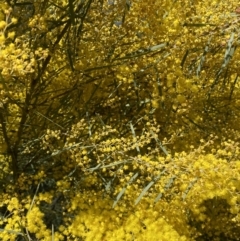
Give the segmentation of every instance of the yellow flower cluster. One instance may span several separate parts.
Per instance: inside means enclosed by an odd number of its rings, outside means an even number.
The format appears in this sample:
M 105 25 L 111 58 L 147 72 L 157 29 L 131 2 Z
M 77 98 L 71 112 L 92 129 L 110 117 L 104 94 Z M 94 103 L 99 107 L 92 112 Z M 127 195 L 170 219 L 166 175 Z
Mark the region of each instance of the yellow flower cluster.
M 28 213 L 26 217 L 27 221 L 27 226 L 26 226 L 29 231 L 30 232 L 35 234 L 37 239 L 44 239 L 48 240 L 47 237 L 51 237 L 51 231 L 46 228 L 46 226 L 43 221 L 43 214 L 39 209 L 39 208 L 35 206 L 30 211 L 29 209 Z

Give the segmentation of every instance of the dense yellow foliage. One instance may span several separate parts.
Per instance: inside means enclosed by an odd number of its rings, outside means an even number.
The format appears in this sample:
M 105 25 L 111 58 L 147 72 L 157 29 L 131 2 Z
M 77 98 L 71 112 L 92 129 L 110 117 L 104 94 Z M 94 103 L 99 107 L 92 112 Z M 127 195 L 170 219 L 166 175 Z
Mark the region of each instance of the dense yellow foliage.
M 240 166 L 239 133 L 240 98 L 239 69 L 240 64 L 239 47 L 239 33 L 240 7 L 238 1 L 188 0 L 82 0 L 28 1 L 0 1 L 0 199 L 0 240 L 84 240 L 109 241 L 114 240 L 163 241 L 240 240 Z

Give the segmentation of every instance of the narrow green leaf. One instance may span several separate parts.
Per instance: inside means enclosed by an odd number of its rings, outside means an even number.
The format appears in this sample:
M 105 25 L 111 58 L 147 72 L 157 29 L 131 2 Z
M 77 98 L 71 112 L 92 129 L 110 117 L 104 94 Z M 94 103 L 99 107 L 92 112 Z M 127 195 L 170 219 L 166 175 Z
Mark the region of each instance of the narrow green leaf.
M 163 193 L 159 193 L 154 202 L 156 203 L 157 202 L 162 198 Z
M 137 205 L 140 201 L 142 198 L 151 187 L 151 186 L 159 180 L 162 175 L 163 174 L 164 174 L 166 170 L 165 169 L 156 177 L 146 186 L 138 197 L 135 202 L 135 205 Z
M 228 42 L 227 48 L 225 52 L 223 65 L 222 65 L 221 69 L 226 67 L 233 56 L 233 55 L 235 51 L 235 47 L 233 45 L 234 39 L 234 35 L 235 35 L 233 31 Z
M 165 189 L 165 191 L 169 189 L 172 185 L 175 179 L 176 179 L 176 175 L 174 175 L 174 176 L 170 178 L 164 189 Z
M 131 53 L 126 54 L 124 57 L 118 58 L 114 60 L 118 60 L 129 59 L 142 56 L 159 50 L 162 49 L 168 45 L 168 43 L 166 42 L 161 44 L 153 46 L 152 46 L 148 48 L 144 48 L 138 49 L 138 50 Z
M 37 196 L 38 192 L 41 182 L 39 182 L 36 190 L 33 198 L 29 209 L 28 212 L 31 211 L 32 208 L 34 204 L 36 196 Z
M 150 47 L 149 49 L 150 51 L 154 51 L 158 50 L 167 46 L 168 44 L 169 43 L 165 42 L 164 43 Z
M 164 188 L 165 191 L 169 189 L 173 183 L 176 177 L 176 175 L 173 175 L 175 176 L 171 177 L 167 183 Z M 163 194 L 164 193 L 159 193 L 154 202 L 156 203 L 157 202 L 162 198 Z
M 182 196 L 183 202 L 186 198 L 186 197 L 190 190 L 196 182 L 198 179 L 199 178 L 196 178 L 191 182 L 190 183 L 185 191 Z
M 130 123 L 130 127 L 134 138 L 136 138 L 136 136 L 134 128 L 131 122 Z M 138 153 L 140 153 L 140 149 L 138 145 L 136 145 L 136 149 Z
M 52 241 L 56 240 L 54 238 L 54 225 L 52 223 Z
M 139 174 L 137 173 L 135 173 L 131 178 L 126 185 L 117 196 L 115 201 L 114 202 L 112 207 L 114 208 L 117 204 L 120 199 L 126 190 L 129 185 L 136 179 Z
M 204 51 L 200 59 L 200 62 L 197 68 L 197 76 L 199 76 L 202 68 L 205 61 L 205 57 L 209 50 L 209 46 L 211 41 L 211 37 L 210 37 L 206 46 L 205 47 Z
M 107 68 L 114 67 L 122 64 L 123 63 L 119 64 L 109 65 L 102 66 L 98 66 L 91 68 L 83 70 L 83 72 L 90 72 L 96 70 Z
M 106 168 L 107 168 L 118 165 L 127 163 L 129 161 L 123 160 L 125 161 L 120 161 L 116 162 L 106 165 L 100 167 L 101 169 Z
M 151 187 L 154 183 L 154 181 L 151 181 L 143 190 L 137 199 L 136 198 L 135 205 L 137 205 L 139 203 L 142 198 Z

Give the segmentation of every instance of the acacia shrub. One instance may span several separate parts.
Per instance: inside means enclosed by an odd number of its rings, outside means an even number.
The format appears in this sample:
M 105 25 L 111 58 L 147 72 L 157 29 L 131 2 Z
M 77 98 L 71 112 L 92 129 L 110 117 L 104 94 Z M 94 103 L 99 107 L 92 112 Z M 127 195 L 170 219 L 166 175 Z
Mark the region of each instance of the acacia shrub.
M 42 1 L 8 1 L 8 6 L 2 6 L 1 36 L 1 103 L 0 120 L 1 124 L 2 208 L 2 239 L 29 238 L 44 239 L 75 239 L 97 240 L 126 239 L 155 240 L 157 232 L 162 239 L 196 240 L 202 238 L 238 238 L 239 175 L 239 134 L 238 119 L 239 99 L 237 34 L 239 14 L 236 10 L 238 2 L 186 1 L 136 1 L 130 4 L 123 1 L 58 1 L 54 2 Z M 214 222 L 217 212 L 222 213 L 218 223 Z

